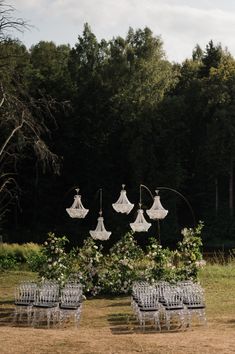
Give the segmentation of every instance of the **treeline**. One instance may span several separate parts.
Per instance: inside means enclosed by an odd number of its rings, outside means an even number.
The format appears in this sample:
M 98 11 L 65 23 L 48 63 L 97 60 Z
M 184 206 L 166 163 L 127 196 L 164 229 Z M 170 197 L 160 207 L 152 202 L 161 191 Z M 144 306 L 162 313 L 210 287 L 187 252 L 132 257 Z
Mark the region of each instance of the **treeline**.
M 125 182 L 129 199 L 137 204 L 139 200 L 139 184 L 145 184 L 153 193 L 157 186 L 166 186 L 177 190 L 187 198 L 192 206 L 197 220 L 205 221 L 204 244 L 208 247 L 231 247 L 235 245 L 234 200 L 235 114 L 235 59 L 220 45 L 210 41 L 204 50 L 196 46 L 191 57 L 181 64 L 168 62 L 164 52 L 162 40 L 153 34 L 149 28 L 128 31 L 127 36 L 98 41 L 87 23 L 74 48 L 67 45 L 56 45 L 52 42 L 40 42 L 28 49 L 20 42 L 4 38 L 0 44 L 0 74 L 2 90 L 7 90 L 22 100 L 28 109 L 32 100 L 44 102 L 41 111 L 43 118 L 33 123 L 42 127 L 40 138 L 53 155 L 49 164 L 52 169 L 42 169 L 48 152 L 35 157 L 36 140 L 31 151 L 26 143 L 30 136 L 22 138 L 21 132 L 15 134 L 15 153 L 17 157 L 14 169 L 14 178 L 17 183 L 19 198 L 13 201 L 2 219 L 2 232 L 6 241 L 24 242 L 31 241 L 39 242 L 44 240 L 48 231 L 55 231 L 70 238 L 74 244 L 80 244 L 88 234 L 88 229 L 95 229 L 99 208 L 98 188 L 103 187 L 103 211 L 106 228 L 113 232 L 109 246 L 129 230 L 129 223 L 135 219 L 136 208 L 129 216 L 117 216 L 110 205 L 118 199 L 121 186 Z M 170 214 L 161 224 L 161 238 L 163 243 L 172 246 L 180 239 L 179 230 L 185 226 L 194 226 L 191 213 L 184 200 L 174 193 L 161 191 L 161 201 Z M 71 220 L 64 209 L 72 204 L 75 186 L 80 187 L 83 204 L 91 210 L 85 220 Z M 142 196 L 144 207 L 151 207 L 152 201 L 147 192 L 143 191 Z M 1 131 L 1 144 L 5 140 L 12 126 L 6 126 Z M 138 242 L 146 242 L 147 235 L 137 235 Z M 156 235 L 157 226 L 154 222 L 149 235 Z M 33 117 L 37 110 L 32 104 L 29 109 Z

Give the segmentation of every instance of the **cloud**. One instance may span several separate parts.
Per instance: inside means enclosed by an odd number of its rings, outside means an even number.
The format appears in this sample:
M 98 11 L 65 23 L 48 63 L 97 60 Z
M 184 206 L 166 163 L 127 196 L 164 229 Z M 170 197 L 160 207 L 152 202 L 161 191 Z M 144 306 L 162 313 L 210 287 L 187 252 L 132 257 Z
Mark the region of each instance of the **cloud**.
M 235 5 L 228 0 L 224 6 L 219 0 L 212 1 L 206 1 L 198 0 L 196 4 L 194 0 L 165 0 L 79 0 L 12 0 L 15 7 L 21 10 L 22 14 L 26 13 L 27 17 L 32 16 L 30 21 L 40 29 L 43 36 L 47 36 L 46 40 L 54 40 L 59 43 L 63 40 L 71 43 L 71 38 L 75 38 L 82 30 L 84 22 L 88 22 L 99 39 L 104 38 L 108 39 L 118 35 L 125 36 L 130 26 L 134 28 L 142 28 L 146 26 L 150 27 L 156 35 L 161 35 L 164 42 L 166 51 L 170 60 L 180 61 L 191 55 L 192 50 L 197 43 L 203 46 L 212 38 L 215 42 L 220 42 L 228 47 L 233 54 L 235 54 L 235 40 L 233 36 Z
M 45 7 L 48 2 L 47 0 L 13 0 L 10 2 L 16 9 L 20 10 L 22 8 L 26 8 L 37 9 L 43 7 Z

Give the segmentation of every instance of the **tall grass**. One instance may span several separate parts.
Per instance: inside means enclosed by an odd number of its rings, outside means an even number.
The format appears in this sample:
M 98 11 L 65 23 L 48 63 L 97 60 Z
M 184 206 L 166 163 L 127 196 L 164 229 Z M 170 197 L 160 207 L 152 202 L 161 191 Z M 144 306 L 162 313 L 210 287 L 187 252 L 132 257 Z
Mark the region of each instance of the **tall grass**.
M 30 242 L 31 243 L 22 244 L 22 245 L 15 243 L 10 244 L 6 243 L 0 243 L 0 262 L 4 262 L 12 260 L 17 263 L 26 263 L 29 258 L 40 253 L 41 249 L 41 246 L 37 244 Z

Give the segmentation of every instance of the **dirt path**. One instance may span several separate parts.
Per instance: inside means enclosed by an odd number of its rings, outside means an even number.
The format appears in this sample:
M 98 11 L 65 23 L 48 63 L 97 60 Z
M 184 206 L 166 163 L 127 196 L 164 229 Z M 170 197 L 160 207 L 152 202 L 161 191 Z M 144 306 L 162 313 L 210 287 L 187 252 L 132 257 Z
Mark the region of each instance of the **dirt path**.
M 10 304 L 1 305 L 0 336 L 0 354 L 6 354 L 10 353 L 19 354 L 45 354 L 50 353 L 57 354 L 61 353 L 102 354 L 106 353 L 113 354 L 143 353 L 162 354 L 192 354 L 196 353 L 200 354 L 213 353 L 235 353 L 235 311 L 230 316 L 224 317 L 209 316 L 207 327 L 194 325 L 191 329 L 184 332 L 166 332 L 161 333 L 148 330 L 144 333 L 141 333 L 137 325 L 133 320 L 128 298 L 118 298 L 114 299 L 99 299 L 89 300 L 84 303 L 81 321 L 79 329 L 74 328 L 71 323 L 67 324 L 65 328 L 61 329 L 57 328 L 50 329 L 44 328 L 30 328 L 21 323 L 21 326 L 13 326 L 8 315 L 10 310 Z

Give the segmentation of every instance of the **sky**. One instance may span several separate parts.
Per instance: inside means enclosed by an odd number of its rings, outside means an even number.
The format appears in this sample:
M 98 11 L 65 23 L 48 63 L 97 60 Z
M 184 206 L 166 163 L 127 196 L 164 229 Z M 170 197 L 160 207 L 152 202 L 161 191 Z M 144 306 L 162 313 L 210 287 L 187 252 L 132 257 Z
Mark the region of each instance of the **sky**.
M 164 44 L 164 50 L 169 61 L 181 62 L 192 55 L 193 48 L 198 44 L 204 49 L 211 39 L 216 43 L 221 43 L 223 48 L 227 47 L 231 54 L 235 57 L 235 1 L 231 0 L 127 0 L 9 0 L 5 2 L 11 4 L 16 10 L 14 16 L 24 18 L 34 27 L 22 34 L 18 33 L 17 37 L 28 47 L 39 42 L 40 40 L 53 41 L 57 44 L 69 44 L 73 47 L 77 40 L 78 36 L 82 34 L 84 23 L 88 22 L 93 32 L 99 40 L 103 38 L 108 40 L 119 35 L 125 37 L 130 26 L 135 29 L 149 27 L 156 36 L 160 36 Z

